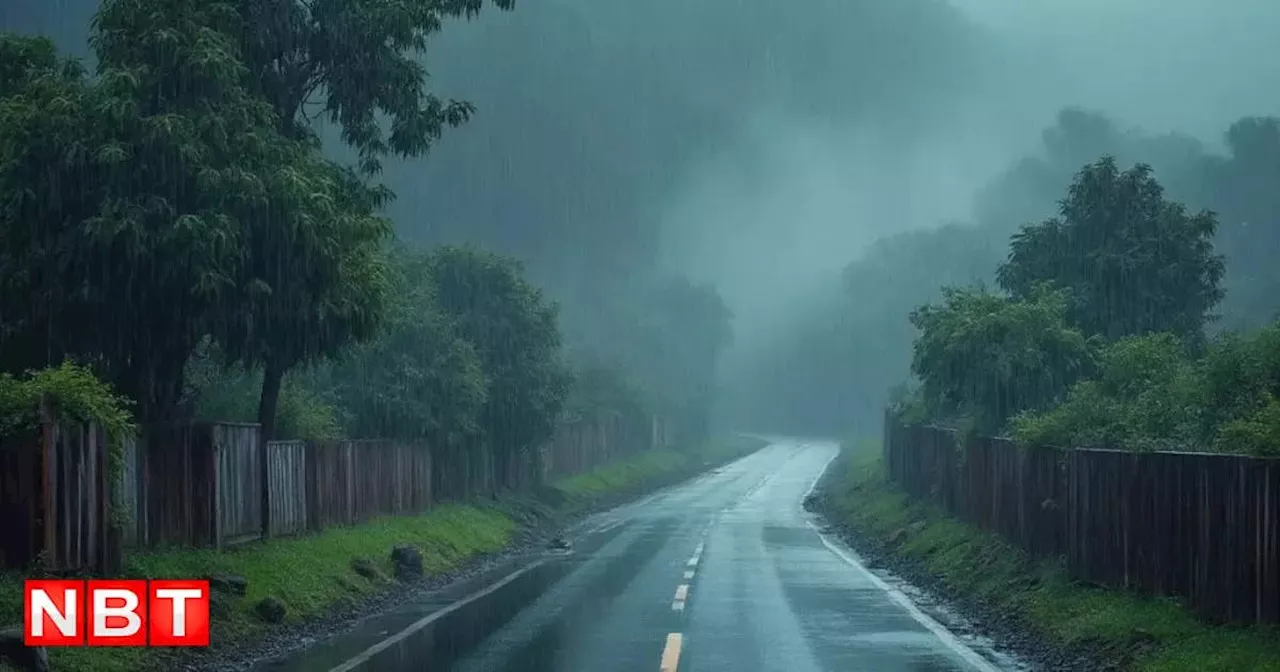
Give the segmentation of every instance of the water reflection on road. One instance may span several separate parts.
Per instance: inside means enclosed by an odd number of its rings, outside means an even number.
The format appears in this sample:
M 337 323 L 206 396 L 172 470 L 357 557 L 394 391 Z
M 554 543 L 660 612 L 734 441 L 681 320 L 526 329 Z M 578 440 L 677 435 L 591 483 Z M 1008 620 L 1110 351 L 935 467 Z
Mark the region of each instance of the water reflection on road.
M 347 635 L 314 648 L 291 660 L 260 667 L 259 672 L 394 672 L 452 670 L 462 672 L 656 671 L 663 660 L 678 661 L 680 672 L 846 672 L 941 672 L 1015 670 L 1022 667 L 962 628 L 959 636 L 925 615 L 895 589 L 816 531 L 800 503 L 836 450 L 833 444 L 781 442 L 715 472 L 637 503 L 593 518 L 575 533 L 573 551 L 515 560 L 437 595 L 360 625 Z M 506 583 L 462 605 L 457 601 L 500 581 Z

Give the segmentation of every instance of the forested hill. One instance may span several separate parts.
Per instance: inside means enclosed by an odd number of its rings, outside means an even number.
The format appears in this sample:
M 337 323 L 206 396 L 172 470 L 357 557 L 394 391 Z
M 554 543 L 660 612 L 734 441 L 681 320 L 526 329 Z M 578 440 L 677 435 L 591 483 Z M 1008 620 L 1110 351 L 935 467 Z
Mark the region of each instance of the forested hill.
M 783 336 L 775 347 L 756 354 L 762 368 L 743 373 L 743 380 L 763 377 L 779 381 L 777 388 L 741 387 L 740 402 L 765 423 L 794 421 L 835 432 L 853 423 L 873 427 L 894 388 L 907 384 L 916 330 L 907 319 L 916 307 L 940 298 L 943 286 L 994 285 L 996 270 L 1008 255 L 1011 236 L 1023 225 L 1036 223 L 1055 213 L 1078 169 L 1104 155 L 1113 155 L 1122 167 L 1148 162 L 1168 197 L 1193 210 L 1208 209 L 1216 213 L 1218 229 L 1211 240 L 1225 259 L 1224 295 L 1206 328 L 1211 334 L 1225 330 L 1255 331 L 1280 315 L 1280 265 L 1274 263 L 1280 248 L 1280 124 L 1275 117 L 1244 117 L 1224 129 L 1215 143 L 1176 133 L 1159 134 L 1125 126 L 1124 122 L 1096 112 L 1066 108 L 1044 131 L 1040 150 L 1013 163 L 980 193 L 969 221 L 882 238 L 846 267 L 841 289 L 832 291 L 827 301 L 798 318 L 796 334 Z M 850 418 L 846 408 L 863 409 Z M 846 400 L 840 404 L 823 403 L 834 398 Z

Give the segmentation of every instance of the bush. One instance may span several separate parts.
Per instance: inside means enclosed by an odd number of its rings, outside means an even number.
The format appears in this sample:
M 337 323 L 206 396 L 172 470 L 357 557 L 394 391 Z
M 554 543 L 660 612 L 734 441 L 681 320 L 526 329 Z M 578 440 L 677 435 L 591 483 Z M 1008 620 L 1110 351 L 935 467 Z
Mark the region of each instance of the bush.
M 1124 338 L 1102 349 L 1098 356 L 1099 366 L 1095 378 L 1075 383 L 1063 403 L 1047 411 L 1022 413 L 1010 422 L 1011 433 L 1021 443 L 1034 446 L 1123 448 L 1134 450 L 1174 449 L 1196 449 L 1201 440 L 1201 378 L 1196 362 L 1190 358 L 1182 341 L 1172 334 L 1161 333 Z
M 943 305 L 927 305 L 912 312 L 911 321 L 921 332 L 914 345 L 912 371 L 921 379 L 921 396 L 935 417 L 962 415 L 974 419 L 981 431 L 996 432 L 1009 417 L 1022 410 L 1047 408 L 1059 400 L 1068 387 L 1093 367 L 1092 347 L 1082 334 L 1066 324 L 1067 301 L 1063 292 L 1040 291 L 1028 300 L 1014 300 L 976 288 L 945 288 Z
M 125 397 L 117 395 L 110 386 L 97 378 L 89 369 L 70 362 L 65 362 L 59 366 L 30 371 L 22 379 L 7 373 L 0 373 L 0 438 L 24 436 L 39 429 L 39 414 L 41 398 L 46 395 L 55 406 L 58 417 L 65 420 L 96 423 L 105 430 L 112 445 L 118 448 L 124 440 L 136 431 L 131 410 L 134 404 Z

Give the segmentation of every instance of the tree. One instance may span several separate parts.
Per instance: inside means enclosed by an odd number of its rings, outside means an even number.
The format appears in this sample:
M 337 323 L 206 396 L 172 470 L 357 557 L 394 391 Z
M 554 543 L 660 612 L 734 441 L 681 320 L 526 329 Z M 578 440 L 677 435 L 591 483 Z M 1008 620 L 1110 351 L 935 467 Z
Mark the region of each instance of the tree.
M 429 37 L 439 31 L 447 18 L 476 16 L 484 0 L 417 0 L 393 3 L 370 0 L 235 0 L 227 4 L 239 17 L 236 27 L 248 73 L 245 84 L 273 107 L 281 133 L 306 142 L 315 136 L 316 108 L 341 130 L 342 140 L 356 151 L 365 174 L 379 172 L 381 158 L 388 154 L 411 157 L 424 155 L 446 126 L 458 126 L 474 111 L 469 103 L 442 100 L 427 90 L 427 73 L 421 62 Z M 363 341 L 373 334 L 381 314 L 381 283 L 376 248 L 390 228 L 374 214 L 390 199 L 390 191 L 365 185 L 355 174 L 344 174 L 331 167 L 339 190 L 329 198 L 310 201 L 323 209 L 285 233 L 272 226 L 254 238 L 256 263 L 243 286 L 249 288 L 247 322 L 228 341 L 228 348 L 249 364 L 260 364 L 264 371 L 259 417 L 265 436 L 271 436 L 276 402 L 284 373 L 294 365 L 335 353 L 349 341 Z M 333 226 L 329 231 L 307 230 L 327 223 Z M 510 9 L 513 0 L 498 0 L 499 7 Z M 294 213 L 297 209 L 279 208 L 273 213 Z
M 391 233 L 390 222 L 375 213 L 383 199 L 380 191 L 369 187 L 353 172 L 321 159 L 316 151 L 300 154 L 295 160 L 295 190 L 278 192 L 262 213 L 250 218 L 247 235 L 248 253 L 236 285 L 217 336 L 233 360 L 263 371 L 257 418 L 265 441 L 274 438 L 276 411 L 283 378 L 295 366 L 338 355 L 347 345 L 373 339 L 386 313 L 388 284 L 384 242 Z
M 679 423 L 679 430 L 687 433 L 686 440 L 699 440 L 705 437 L 709 427 L 711 405 L 714 399 L 719 356 L 732 342 L 732 313 L 715 287 L 695 283 L 683 277 L 675 277 L 658 284 L 648 296 L 638 315 L 643 339 L 638 342 L 645 356 L 643 370 L 661 409 Z
M 88 82 L 76 66 L 58 61 L 50 45 L 4 37 L 5 102 L 0 133 L 0 186 L 5 194 L 3 283 L 6 368 L 74 357 L 92 365 L 138 403 L 143 420 L 164 420 L 176 414 L 185 362 L 201 336 L 216 325 L 242 265 L 246 239 L 243 215 L 257 211 L 266 198 L 295 185 L 281 159 L 294 153 L 293 143 L 275 135 L 272 110 L 246 92 L 233 41 L 223 32 L 207 30 L 227 19 L 220 6 L 190 1 L 168 3 L 162 13 L 126 0 L 105 2 L 95 24 L 93 44 L 99 63 L 97 82 Z
M 463 338 L 473 344 L 488 385 L 488 394 L 480 415 L 483 436 L 495 457 L 494 473 L 503 474 L 509 461 L 550 437 L 572 382 L 561 356 L 561 341 L 556 306 L 546 301 L 540 290 L 523 280 L 518 262 L 476 249 L 446 246 L 435 250 L 426 266 L 443 312 L 454 322 Z
M 984 288 L 944 288 L 942 305 L 925 305 L 912 312 L 911 321 L 921 332 L 914 344 L 912 371 L 921 381 L 920 393 L 935 415 L 946 417 L 961 415 L 970 417 L 981 430 L 998 431 L 1009 417 L 1022 410 L 1045 408 L 1059 399 L 1068 386 L 1089 372 L 1093 363 L 1091 345 L 1080 332 L 1066 324 L 1067 298 L 1064 292 L 1040 289 L 1023 301 L 988 293 Z
M 1226 275 L 1227 293 L 1222 312 L 1236 325 L 1251 328 L 1265 325 L 1280 315 L 1280 267 L 1274 261 L 1280 253 L 1280 193 L 1275 186 L 1280 183 L 1280 117 L 1249 117 L 1238 120 L 1228 129 L 1225 139 L 1230 155 L 1210 164 L 1202 181 L 1208 188 L 1207 202 L 1221 213 L 1221 231 L 1217 242 L 1230 261 Z
M 392 275 L 393 301 L 384 331 L 377 339 L 352 349 L 342 360 L 329 367 L 324 376 L 349 416 L 347 427 L 352 436 L 396 439 L 433 446 L 441 455 L 464 446 L 481 431 L 478 419 L 487 395 L 484 369 L 473 345 L 460 337 L 456 325 L 441 311 L 428 269 L 431 258 L 427 253 L 403 250 L 396 257 Z
M 473 17 L 483 8 L 484 0 L 408 0 L 396 3 L 377 0 L 233 0 L 244 29 L 244 55 L 256 93 L 273 105 L 283 132 L 298 138 L 312 133 L 317 111 L 341 129 L 342 140 L 358 152 L 364 170 L 371 173 L 380 171 L 380 158 L 390 153 L 410 157 L 424 155 L 445 127 L 464 123 L 475 109 L 468 103 L 441 99 L 426 89 L 427 72 L 421 61 L 429 41 L 448 18 Z M 495 0 L 499 8 L 512 9 L 515 0 Z M 388 120 L 389 131 L 379 126 L 379 118 Z
M 1191 216 L 1182 204 L 1165 200 L 1162 188 L 1145 163 L 1121 173 L 1113 158 L 1105 157 L 1079 171 L 1060 207 L 1060 214 L 1037 225 L 1024 226 L 1013 238 L 1008 260 L 997 272 L 998 283 L 1016 298 L 1027 298 L 1039 283 L 1050 282 L 1069 291 L 1071 321 L 1088 334 L 1100 334 L 1110 339 L 1167 330 L 1185 337 L 1199 338 L 1212 308 L 1223 295 L 1218 285 L 1224 270 L 1223 259 L 1213 253 L 1212 238 L 1217 227 L 1214 215 L 1206 210 Z
M 229 214 L 242 226 L 242 260 L 229 279 L 234 291 L 224 293 L 219 318 L 206 325 L 232 360 L 263 371 L 258 416 L 264 439 L 274 438 L 276 410 L 283 376 L 294 366 L 338 353 L 348 342 L 372 338 L 382 314 L 385 290 L 383 243 L 392 230 L 389 221 L 377 214 L 389 196 L 385 189 L 369 185 L 353 171 L 322 159 L 318 141 L 311 133 L 292 127 L 293 111 L 280 109 L 275 98 L 265 98 L 269 123 L 258 134 L 273 141 L 272 171 L 265 174 L 264 190 Z M 239 46 L 257 43 L 246 36 L 267 26 L 248 22 L 234 2 L 207 3 L 201 13 L 190 13 L 182 3 L 156 3 L 152 0 L 114 0 L 105 4 L 98 17 L 96 42 L 106 61 L 157 73 L 157 83 L 176 90 L 184 86 L 184 71 L 163 69 L 168 47 L 189 50 L 202 59 L 210 45 L 199 41 L 153 44 L 134 39 L 139 33 L 154 41 L 187 31 L 211 41 L 223 68 L 231 71 L 250 96 L 266 96 L 256 76 L 261 66 L 251 59 L 262 54 Z

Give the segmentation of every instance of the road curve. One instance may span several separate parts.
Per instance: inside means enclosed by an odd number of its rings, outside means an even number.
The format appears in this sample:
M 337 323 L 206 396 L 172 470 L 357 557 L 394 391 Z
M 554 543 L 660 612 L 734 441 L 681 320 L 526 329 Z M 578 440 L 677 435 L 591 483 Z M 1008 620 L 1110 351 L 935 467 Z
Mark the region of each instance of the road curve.
M 423 670 L 456 670 L 460 672 L 629 671 L 645 672 L 992 671 L 999 669 L 920 611 L 899 592 L 863 568 L 847 550 L 819 533 L 800 503 L 838 450 L 832 443 L 782 441 L 691 482 L 590 519 L 575 532 L 573 551 L 505 567 L 430 604 L 415 604 L 367 624 L 351 634 L 270 669 L 321 672 L 403 672 Z

